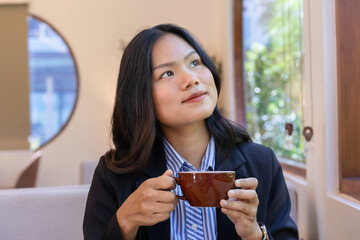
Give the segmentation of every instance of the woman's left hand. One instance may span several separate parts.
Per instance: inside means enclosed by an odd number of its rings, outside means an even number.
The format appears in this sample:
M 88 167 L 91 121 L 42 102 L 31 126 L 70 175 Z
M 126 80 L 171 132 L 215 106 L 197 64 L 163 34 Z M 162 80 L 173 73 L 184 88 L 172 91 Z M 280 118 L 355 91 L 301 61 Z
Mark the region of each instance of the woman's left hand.
M 222 212 L 228 216 L 230 220 L 234 223 L 237 234 L 243 239 L 262 239 L 262 233 L 259 226 L 256 218 L 259 202 L 256 190 L 258 183 L 257 178 L 247 178 L 243 179 L 237 179 L 235 182 L 235 186 L 242 189 L 233 189 L 228 192 L 229 200 L 221 200 L 220 204 L 222 208 Z

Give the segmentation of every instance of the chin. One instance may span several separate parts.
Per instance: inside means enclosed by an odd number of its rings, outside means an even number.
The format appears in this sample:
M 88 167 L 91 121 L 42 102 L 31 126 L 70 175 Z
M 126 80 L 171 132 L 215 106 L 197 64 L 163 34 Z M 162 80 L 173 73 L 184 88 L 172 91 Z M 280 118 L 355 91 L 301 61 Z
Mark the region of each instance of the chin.
M 206 119 L 210 117 L 212 114 L 214 110 L 215 109 L 211 109 L 211 110 L 200 112 L 196 114 L 196 118 L 195 116 L 194 118 L 195 123 L 197 121 L 201 121 Z

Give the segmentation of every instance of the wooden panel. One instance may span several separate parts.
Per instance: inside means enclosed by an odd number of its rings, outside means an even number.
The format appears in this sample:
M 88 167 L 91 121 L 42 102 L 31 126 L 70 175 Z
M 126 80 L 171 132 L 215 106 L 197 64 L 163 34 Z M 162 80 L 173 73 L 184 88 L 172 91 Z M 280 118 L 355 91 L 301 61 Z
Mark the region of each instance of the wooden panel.
M 245 94 L 244 85 L 245 85 L 243 77 L 243 52 L 242 29 L 242 0 L 234 0 L 233 3 L 234 25 L 233 23 L 234 30 L 233 28 L 234 36 L 234 78 L 235 96 L 236 118 L 236 122 L 245 127 L 246 127 L 246 119 L 245 98 Z
M 360 178 L 343 178 L 340 182 L 340 187 L 343 193 L 345 193 L 359 200 L 360 200 L 360 190 L 359 192 L 360 186 Z
M 360 184 L 353 184 L 360 181 L 360 180 L 355 178 L 360 176 L 360 99 L 360 24 L 360 1 L 356 0 L 336 0 L 336 21 L 337 53 L 338 93 L 338 104 L 339 136 L 340 183 L 340 190 L 346 193 L 352 192 L 360 194 Z M 344 178 L 353 178 L 352 180 Z
M 360 142 L 360 85 L 360 25 L 360 1 L 354 0 L 346 0 L 348 1 L 337 0 L 337 52 L 338 76 L 339 130 L 340 157 L 342 164 L 343 177 L 356 177 L 360 172 L 360 157 L 360 150 L 359 146 Z
M 29 91 L 28 55 L 27 50 L 27 5 L 18 5 L 0 5 L 0 82 L 0 149 L 28 149 L 29 145 L 27 139 L 30 134 Z
M 304 163 L 302 167 L 290 164 L 295 162 L 292 160 L 286 161 L 282 161 L 280 158 L 279 160 L 280 164 L 284 172 L 286 172 L 294 175 L 304 180 L 306 180 L 306 167 Z

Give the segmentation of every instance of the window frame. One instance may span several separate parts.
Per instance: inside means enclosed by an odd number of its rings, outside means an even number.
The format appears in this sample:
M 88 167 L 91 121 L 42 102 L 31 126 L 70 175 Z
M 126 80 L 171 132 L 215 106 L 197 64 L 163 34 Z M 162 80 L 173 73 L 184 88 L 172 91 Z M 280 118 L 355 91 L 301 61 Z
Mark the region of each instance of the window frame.
M 63 35 L 58 31 L 56 27 L 43 18 L 38 16 L 34 14 L 28 14 L 28 16 L 33 18 L 39 21 L 46 23 L 54 32 L 60 36 L 66 45 L 69 51 L 69 55 L 72 57 L 74 65 L 76 80 L 76 84 L 77 88 L 76 89 L 76 95 L 71 113 L 66 121 L 55 135 L 50 138 L 38 147 L 38 148 L 34 149 L 34 151 L 40 150 L 46 146 L 59 136 L 62 132 L 67 126 L 71 120 L 77 108 L 78 104 L 80 88 L 79 71 L 77 62 L 72 49 L 69 43 Z M 30 77 L 29 80 L 30 82 Z

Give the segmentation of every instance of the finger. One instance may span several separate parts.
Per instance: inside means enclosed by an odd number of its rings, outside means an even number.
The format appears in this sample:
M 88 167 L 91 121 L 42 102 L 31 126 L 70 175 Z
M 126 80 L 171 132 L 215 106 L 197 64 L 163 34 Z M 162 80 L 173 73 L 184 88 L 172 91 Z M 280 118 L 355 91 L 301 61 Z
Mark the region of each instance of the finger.
M 168 169 L 169 170 L 166 170 L 162 176 L 167 176 L 172 177 L 173 173 L 172 170 Z
M 164 203 L 168 203 L 177 204 L 178 200 L 175 193 L 173 192 L 167 191 L 155 190 L 154 194 L 156 198 L 156 202 Z
M 257 205 L 251 204 L 245 203 L 247 202 L 237 201 L 221 200 L 220 204 L 222 208 L 226 209 L 226 211 L 232 212 L 236 212 L 244 214 L 252 218 L 255 216 L 256 216 L 257 210 Z M 235 214 L 237 213 L 232 213 L 231 216 L 234 217 L 238 217 L 241 215 Z
M 255 190 L 251 190 L 237 189 L 233 189 L 228 191 L 228 196 L 229 198 L 233 198 L 241 200 L 247 200 L 247 202 L 252 203 L 256 203 L 258 200 L 258 196 Z
M 151 226 L 160 222 L 164 221 L 170 217 L 170 213 L 155 213 L 150 216 L 146 217 L 142 217 L 141 222 L 140 222 L 142 226 Z
M 221 208 L 221 211 L 229 217 L 235 223 L 239 221 L 243 222 L 245 219 L 248 220 L 252 220 L 256 219 L 256 216 L 251 216 L 246 214 L 242 212 L 237 211 L 225 208 Z
M 150 201 L 148 201 L 146 200 L 141 202 L 137 207 L 135 210 L 136 211 L 144 215 L 149 216 L 153 215 L 155 213 L 159 213 L 157 212 L 164 213 L 165 213 L 173 211 L 175 207 L 177 202 L 176 201 L 170 202 L 160 202 L 156 200 L 158 199 L 154 199 Z
M 174 179 L 172 177 L 173 173 L 172 170 L 168 169 L 163 173 L 163 175 L 158 178 L 162 177 L 166 177 L 167 180 L 165 181 L 170 181 L 170 186 L 166 186 L 168 187 L 165 186 L 168 191 L 169 190 L 172 190 L 176 188 L 176 183 Z M 170 176 L 170 180 L 169 178 Z
M 240 188 L 247 189 L 251 189 L 255 190 L 257 188 L 258 184 L 258 180 L 255 178 L 245 178 L 241 179 L 237 179 L 235 182 L 235 186 Z
M 154 225 L 156 223 L 162 222 L 170 218 L 170 213 L 157 213 L 153 215 L 153 217 L 155 221 L 155 223 L 153 224 L 150 225 Z
M 170 203 L 156 203 L 152 206 L 154 206 L 154 214 L 164 214 L 169 213 L 173 211 L 174 211 L 174 210 L 176 206 L 176 204 Z
M 147 180 L 151 187 L 155 189 L 166 190 L 170 190 L 175 189 L 176 185 L 176 183 L 174 179 L 170 176 L 166 175 L 165 174 L 171 174 L 166 172 L 163 174 L 163 175 L 156 178 L 154 178 Z M 166 171 L 170 171 L 172 176 L 172 174 L 171 169 Z

